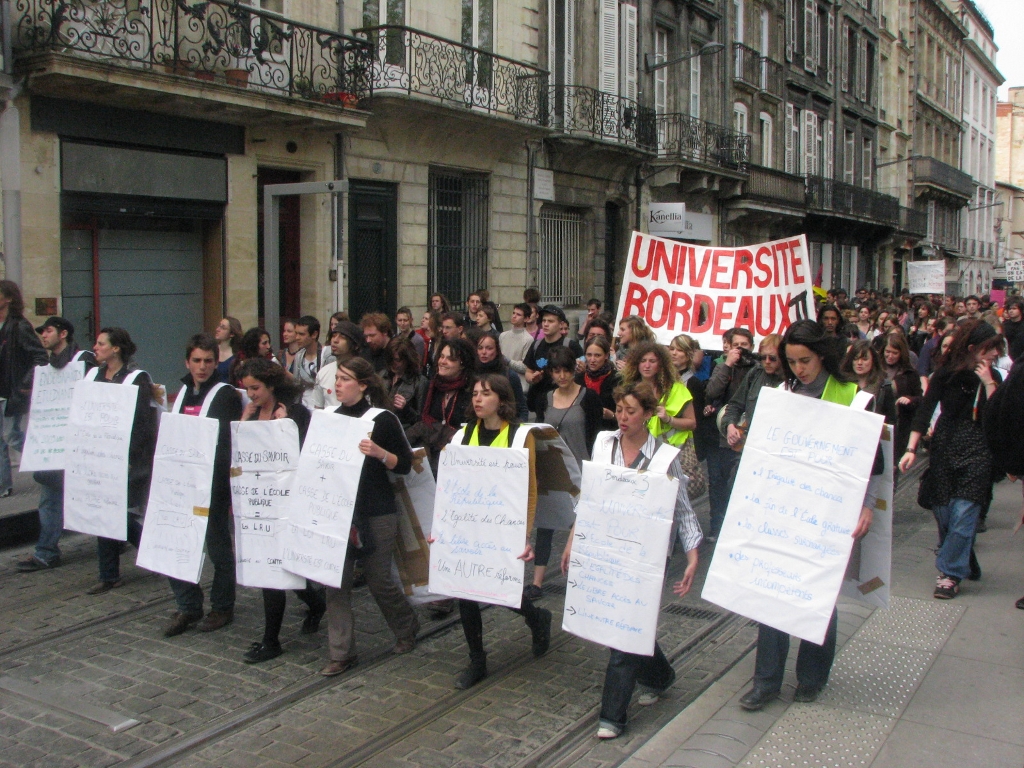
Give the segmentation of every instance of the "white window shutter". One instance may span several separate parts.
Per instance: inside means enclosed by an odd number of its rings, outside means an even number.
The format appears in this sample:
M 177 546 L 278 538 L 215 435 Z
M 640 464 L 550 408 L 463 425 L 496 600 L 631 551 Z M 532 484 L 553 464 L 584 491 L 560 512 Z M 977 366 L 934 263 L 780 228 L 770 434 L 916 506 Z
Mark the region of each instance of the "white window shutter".
M 825 53 L 826 65 L 826 75 L 828 84 L 833 84 L 835 75 L 835 18 L 831 11 L 828 13 L 827 30 L 827 49 Z
M 849 69 L 849 27 L 844 19 L 842 26 L 839 44 L 840 48 L 840 72 L 841 90 L 847 92 L 849 89 L 848 73 Z
M 795 164 L 795 156 L 796 148 L 794 145 L 794 132 L 796 121 L 796 115 L 797 111 L 792 103 L 785 104 L 785 147 L 784 168 L 785 172 L 792 174 L 796 173 Z
M 601 0 L 601 8 L 599 38 L 600 51 L 599 68 L 599 90 L 605 93 L 618 95 L 619 91 L 619 23 L 618 0 Z
M 548 60 L 549 81 L 551 85 L 556 84 L 554 80 L 556 67 L 557 55 L 557 48 L 556 44 L 557 30 L 556 21 L 557 4 L 564 0 L 547 0 L 548 27 L 547 31 L 548 49 Z
M 866 78 L 867 68 L 866 64 L 867 46 L 867 42 L 865 36 L 858 36 L 857 51 L 857 96 L 860 101 L 866 101 Z
M 559 0 L 565 3 L 565 85 L 575 85 L 575 0 Z
M 638 11 L 636 6 L 623 3 L 620 7 L 621 17 L 621 49 L 620 53 L 621 73 L 621 95 L 633 101 L 637 100 L 637 65 Z
M 816 7 L 815 0 L 804 0 L 804 44 L 803 48 L 804 58 L 804 68 L 809 71 L 813 71 L 815 67 L 814 56 L 814 30 L 816 15 Z
M 785 28 L 786 32 L 785 39 L 785 58 L 787 62 L 791 62 L 794 58 L 796 34 L 796 0 L 786 0 L 786 13 Z
M 824 130 L 823 151 L 824 155 L 823 174 L 827 179 L 834 179 L 834 122 L 829 118 L 824 121 Z
M 854 184 L 855 162 L 854 158 L 855 146 L 854 142 L 855 138 L 853 131 L 846 131 L 844 139 L 844 151 L 843 166 L 844 174 L 843 179 L 844 183 L 850 184 Z
M 815 172 L 813 160 L 815 152 L 816 114 L 812 109 L 803 110 L 803 132 L 802 139 L 803 151 L 802 156 L 803 160 L 801 172 L 805 175 L 811 175 Z
M 863 145 L 862 162 L 862 183 L 865 188 L 871 189 L 873 184 L 873 141 L 869 140 L 865 140 Z
M 813 18 L 813 55 L 815 68 L 819 68 L 823 65 L 824 61 L 822 57 L 821 46 L 821 18 L 815 3 Z

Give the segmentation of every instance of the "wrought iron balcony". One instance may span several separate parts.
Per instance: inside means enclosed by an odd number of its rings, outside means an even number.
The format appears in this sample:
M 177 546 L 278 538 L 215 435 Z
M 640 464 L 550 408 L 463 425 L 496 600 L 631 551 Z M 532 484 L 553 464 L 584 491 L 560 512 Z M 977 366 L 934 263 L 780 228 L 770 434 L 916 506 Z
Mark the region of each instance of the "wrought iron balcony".
M 581 135 L 600 140 L 632 146 L 652 152 L 657 148 L 659 135 L 656 130 L 657 115 L 653 109 L 639 105 L 636 101 L 583 86 L 570 86 L 558 85 L 550 88 L 547 109 L 549 126 L 567 135 Z
M 13 48 L 17 58 L 48 52 L 135 69 L 159 71 L 310 100 L 334 102 L 342 106 L 351 106 L 370 94 L 373 49 L 366 41 L 290 20 L 279 15 L 225 0 L 205 0 L 191 3 L 186 0 L 12 0 Z
M 913 157 L 912 165 L 915 185 L 930 185 L 958 197 L 965 198 L 965 204 L 975 193 L 975 185 L 970 175 L 935 158 L 921 156 Z
M 734 58 L 734 79 L 756 89 L 761 87 L 760 63 L 761 57 L 758 51 L 742 43 L 737 42 L 733 44 Z
M 803 208 L 806 203 L 806 191 L 804 178 L 781 171 L 754 165 L 750 167 L 750 175 L 744 189 L 744 196 L 766 201 L 791 205 Z
M 818 176 L 808 175 L 806 179 L 807 205 L 811 210 L 825 211 L 842 215 L 858 216 L 895 227 L 899 224 L 900 219 L 899 202 L 897 198 L 871 190 Z
M 387 25 L 356 30 L 356 34 L 366 38 L 373 50 L 372 88 L 377 95 L 399 93 L 438 101 L 444 104 L 540 124 L 544 122 L 546 97 L 548 88 L 546 71 L 499 55 L 404 26 Z
M 657 116 L 657 129 L 656 134 L 659 157 L 709 165 L 745 172 L 749 166 L 751 137 L 679 112 Z
M 923 238 L 927 237 L 928 228 L 927 213 L 903 206 L 900 206 L 899 213 L 899 220 L 898 231 Z

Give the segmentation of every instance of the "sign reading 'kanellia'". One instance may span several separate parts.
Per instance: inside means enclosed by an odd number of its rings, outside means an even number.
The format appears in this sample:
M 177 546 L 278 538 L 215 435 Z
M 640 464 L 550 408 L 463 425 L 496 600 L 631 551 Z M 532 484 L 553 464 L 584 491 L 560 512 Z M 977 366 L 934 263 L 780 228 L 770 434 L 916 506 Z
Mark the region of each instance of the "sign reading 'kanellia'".
M 633 232 L 618 308 L 618 319 L 633 315 L 641 317 L 654 331 L 659 342 L 667 343 L 678 334 L 685 333 L 693 337 L 705 348 L 717 348 L 723 332 L 734 327 L 746 327 L 758 338 L 773 333 L 783 333 L 794 321 L 814 316 L 811 268 L 805 236 L 735 248 L 703 247 Z

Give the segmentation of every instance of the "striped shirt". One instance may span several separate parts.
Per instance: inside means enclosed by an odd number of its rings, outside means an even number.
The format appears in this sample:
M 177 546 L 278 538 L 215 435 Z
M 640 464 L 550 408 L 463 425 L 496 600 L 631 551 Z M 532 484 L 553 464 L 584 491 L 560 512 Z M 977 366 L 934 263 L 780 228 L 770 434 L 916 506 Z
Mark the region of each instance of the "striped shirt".
M 703 537 L 699 523 L 690 503 L 687 490 L 689 479 L 683 471 L 677 454 L 668 468 L 668 476 L 679 479 L 679 483 L 674 512 L 675 521 L 678 525 L 678 536 L 685 552 L 697 548 Z M 617 430 L 614 434 L 611 464 L 618 466 L 628 466 L 635 469 L 643 469 L 649 464 L 662 441 L 649 434 L 635 461 L 629 465 L 625 463 L 621 449 L 621 430 Z

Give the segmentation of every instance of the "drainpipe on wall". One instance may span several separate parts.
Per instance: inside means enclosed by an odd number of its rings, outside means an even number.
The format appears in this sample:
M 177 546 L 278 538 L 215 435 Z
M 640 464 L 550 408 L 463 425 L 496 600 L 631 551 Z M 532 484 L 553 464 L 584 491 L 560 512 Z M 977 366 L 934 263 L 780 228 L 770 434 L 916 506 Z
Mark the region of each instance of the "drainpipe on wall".
M 527 236 L 527 287 L 539 287 L 539 261 L 537 257 L 534 208 L 534 169 L 537 153 L 536 142 L 528 141 L 525 143 L 527 154 L 527 219 L 528 223 Z
M 635 169 L 635 174 L 634 181 L 636 190 L 635 195 L 635 220 L 634 231 L 641 231 L 642 225 L 642 214 L 641 210 L 642 202 L 642 195 L 644 179 L 641 171 L 641 167 L 639 164 Z
M 344 311 L 344 287 L 346 282 L 343 257 L 345 198 L 343 194 L 332 194 L 333 244 L 335 286 L 335 311 Z M 334 179 L 341 180 L 345 179 L 344 133 L 336 133 L 334 141 Z M 343 7 L 343 3 L 339 3 L 339 10 Z M 339 14 L 339 25 L 342 20 Z
M 0 93 L 4 94 L 3 111 L 0 115 L 0 188 L 2 192 L 2 213 L 3 218 L 5 278 L 21 284 L 22 278 L 21 216 L 20 114 L 13 101 L 22 88 L 19 83 L 6 86 L 0 83 Z

